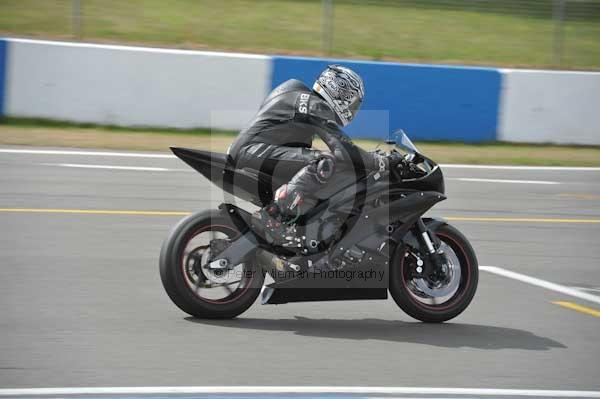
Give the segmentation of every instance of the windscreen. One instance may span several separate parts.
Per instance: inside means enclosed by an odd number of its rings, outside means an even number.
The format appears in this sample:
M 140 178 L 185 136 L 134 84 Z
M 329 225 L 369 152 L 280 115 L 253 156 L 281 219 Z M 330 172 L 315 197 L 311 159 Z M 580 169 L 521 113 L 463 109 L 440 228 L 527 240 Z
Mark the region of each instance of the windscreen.
M 409 138 L 403 131 L 399 131 L 395 133 L 395 142 L 397 147 L 407 153 L 412 154 L 419 153 L 419 150 L 417 148 Z

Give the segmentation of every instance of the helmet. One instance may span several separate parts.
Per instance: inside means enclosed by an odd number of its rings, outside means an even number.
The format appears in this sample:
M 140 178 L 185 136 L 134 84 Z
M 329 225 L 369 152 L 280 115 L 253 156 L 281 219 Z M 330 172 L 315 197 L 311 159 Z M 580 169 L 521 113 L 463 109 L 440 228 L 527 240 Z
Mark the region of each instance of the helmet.
M 321 74 L 313 86 L 313 90 L 326 100 L 340 120 L 343 126 L 347 125 L 353 120 L 361 105 L 365 94 L 364 85 L 361 77 L 349 68 L 338 65 L 329 65 Z

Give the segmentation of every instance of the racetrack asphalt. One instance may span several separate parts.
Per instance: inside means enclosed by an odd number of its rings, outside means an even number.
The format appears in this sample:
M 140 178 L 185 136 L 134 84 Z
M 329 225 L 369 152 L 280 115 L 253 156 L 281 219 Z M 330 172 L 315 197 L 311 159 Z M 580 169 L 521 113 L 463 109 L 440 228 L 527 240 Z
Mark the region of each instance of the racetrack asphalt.
M 223 197 L 209 182 L 177 159 L 79 154 L 8 153 L 0 153 L 0 388 L 90 386 L 263 385 L 346 385 L 600 390 L 599 304 L 482 271 L 477 296 L 464 314 L 443 325 L 422 324 L 403 314 L 393 301 L 331 302 L 261 306 L 258 302 L 236 320 L 216 321 L 192 319 L 177 309 L 163 291 L 158 272 L 158 256 L 162 241 L 181 215 L 48 212 L 44 209 L 191 212 L 217 205 Z M 447 218 L 471 240 L 481 264 L 500 267 L 600 297 L 600 170 L 444 168 L 448 199 L 435 207 L 429 214 Z M 557 301 L 572 303 L 572 307 L 558 306 Z

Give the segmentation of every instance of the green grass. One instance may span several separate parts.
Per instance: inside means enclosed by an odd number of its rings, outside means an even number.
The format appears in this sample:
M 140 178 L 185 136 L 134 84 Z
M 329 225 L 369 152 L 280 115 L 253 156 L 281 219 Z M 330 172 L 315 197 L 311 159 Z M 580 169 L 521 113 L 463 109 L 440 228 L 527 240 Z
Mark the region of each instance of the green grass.
M 22 145 L 64 147 L 100 148 L 131 150 L 168 151 L 169 146 L 201 148 L 224 153 L 235 137 L 236 132 L 211 131 L 204 129 L 182 130 L 171 129 L 127 128 L 111 126 L 102 126 L 33 119 L 11 119 L 0 120 L 0 145 Z M 526 144 L 492 143 L 471 144 L 439 142 L 418 142 L 417 145 L 423 153 L 440 163 L 499 164 L 516 165 L 587 166 L 600 166 L 600 146 L 563 146 L 544 144 Z M 374 150 L 380 142 L 369 140 L 354 140 L 358 145 L 367 150 Z M 318 148 L 325 149 L 324 143 L 315 142 Z
M 554 22 L 551 18 L 551 6 L 525 13 L 517 7 L 492 7 L 488 10 L 458 5 L 469 3 L 456 1 L 457 6 L 449 8 L 439 4 L 449 4 L 438 0 L 357 2 L 335 0 L 333 55 L 341 57 L 445 63 L 486 64 L 490 65 L 554 67 L 552 54 Z M 322 55 L 321 1 L 250 0 L 128 0 L 81 0 L 83 7 L 83 41 L 120 42 L 188 48 L 202 48 L 258 52 Z M 5 34 L 72 39 L 71 0 L 0 0 L 0 32 Z M 564 54 L 562 67 L 592 69 L 600 69 L 600 21 L 594 13 L 575 19 L 568 19 L 565 28 Z M 543 0 L 540 4 L 551 4 L 551 0 Z
M 0 120 L 0 126 L 4 125 L 13 127 L 32 128 L 46 128 L 68 130 L 76 129 L 80 130 L 91 129 L 101 130 L 110 133 L 138 133 L 168 135 L 173 134 L 180 135 L 203 136 L 209 136 L 213 134 L 228 136 L 236 136 L 237 132 L 215 129 L 200 128 L 184 129 L 168 128 L 146 127 L 125 127 L 114 125 L 101 125 L 90 123 L 84 123 L 38 118 L 25 118 L 3 117 Z

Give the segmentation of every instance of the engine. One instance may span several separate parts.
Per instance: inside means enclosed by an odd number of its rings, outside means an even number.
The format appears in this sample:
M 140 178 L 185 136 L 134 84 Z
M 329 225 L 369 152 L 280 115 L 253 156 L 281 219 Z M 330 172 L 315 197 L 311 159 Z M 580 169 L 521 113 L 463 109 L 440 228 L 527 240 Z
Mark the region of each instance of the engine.
M 344 224 L 342 220 L 338 217 L 334 216 L 322 222 L 319 228 L 318 235 L 318 241 L 320 242 L 320 246 L 325 247 L 329 247 L 333 243 L 340 239 L 343 234 L 343 228 Z

